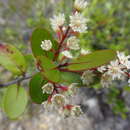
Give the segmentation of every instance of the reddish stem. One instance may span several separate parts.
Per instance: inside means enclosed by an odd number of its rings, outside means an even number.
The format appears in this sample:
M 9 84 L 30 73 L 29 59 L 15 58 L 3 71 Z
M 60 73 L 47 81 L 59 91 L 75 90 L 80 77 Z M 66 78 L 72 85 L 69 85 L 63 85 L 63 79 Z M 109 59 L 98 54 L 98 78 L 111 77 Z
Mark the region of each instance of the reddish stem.
M 68 87 L 64 86 L 57 86 L 57 88 L 61 89 L 63 91 L 67 91 L 68 89 Z
M 74 106 L 69 104 L 65 106 L 62 108 L 65 109 L 71 110 Z
M 55 61 L 57 59 L 60 52 L 60 50 L 62 46 L 62 45 L 64 42 L 64 41 L 66 38 L 70 29 L 70 27 L 68 27 L 65 34 L 63 35 L 62 39 L 59 44 L 58 50 L 56 51 L 54 59 Z
M 127 72 L 124 73 L 130 78 L 130 74 Z
M 63 27 L 59 27 L 60 29 L 61 34 L 63 37 L 64 34 Z

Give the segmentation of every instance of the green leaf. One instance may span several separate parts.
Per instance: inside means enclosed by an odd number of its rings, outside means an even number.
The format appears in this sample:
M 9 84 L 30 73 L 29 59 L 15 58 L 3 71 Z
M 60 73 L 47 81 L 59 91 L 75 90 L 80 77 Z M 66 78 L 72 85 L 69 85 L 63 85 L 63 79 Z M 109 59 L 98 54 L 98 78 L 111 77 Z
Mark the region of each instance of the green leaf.
M 77 83 L 81 84 L 82 82 L 81 83 L 81 78 L 79 77 L 82 77 L 78 74 L 70 72 L 61 72 L 61 81 L 59 82 L 64 83 L 70 84 L 73 83 Z
M 60 71 L 53 69 L 55 70 L 46 70 L 42 73 L 45 77 L 47 79 L 50 81 L 57 83 L 61 82 L 60 81 L 60 77 L 61 79 L 60 75 Z
M 49 31 L 43 28 L 38 28 L 34 30 L 32 34 L 31 43 L 32 51 L 35 57 L 38 56 L 44 55 L 45 56 L 50 57 L 48 58 L 53 59 L 54 55 L 53 52 L 49 51 L 44 51 L 41 47 L 41 42 L 45 40 L 51 40 L 51 41 L 53 45 L 53 49 L 56 50 L 58 45 L 56 41 L 54 40 Z
M 43 75 L 46 79 L 51 81 L 57 83 L 60 81 L 61 77 L 60 72 L 57 68 L 56 64 L 52 61 L 46 57 L 44 56 L 39 56 L 38 58 L 37 56 L 37 61 L 41 69 L 41 71 Z
M 25 89 L 16 85 L 12 85 L 8 87 L 5 93 L 4 98 L 3 104 L 4 110 L 8 117 L 12 119 L 15 119 L 21 115 L 25 110 L 26 104 L 27 106 L 28 97 L 26 92 Z
M 72 71 L 79 71 L 93 68 L 98 67 L 105 64 L 109 63 L 110 61 L 115 59 L 116 57 L 116 52 L 112 50 L 100 50 L 102 51 L 97 51 L 90 54 L 85 55 L 81 56 L 78 58 L 71 61 L 67 68 Z
M 27 65 L 28 69 L 27 73 L 31 73 L 36 70 L 35 61 L 35 59 L 32 53 L 30 54 L 28 54 L 24 55 Z
M 51 60 L 48 58 L 44 56 L 39 56 L 38 58 L 37 56 L 38 62 L 38 63 L 42 66 L 44 70 L 53 69 L 55 69 L 57 67 L 55 63 Z
M 47 94 L 43 94 L 42 89 L 42 87 L 47 81 L 44 80 L 42 74 L 40 73 L 36 73 L 38 74 L 34 75 L 30 81 L 30 87 L 29 91 L 32 101 L 38 104 L 40 104 L 45 101 L 47 100 L 49 95 Z
M 35 64 L 34 56 L 31 54 L 28 54 L 24 55 L 24 56 L 28 67 L 32 65 L 32 63 Z
M 22 73 L 26 72 L 27 66 L 26 62 L 23 55 L 22 56 L 21 52 L 12 45 L 8 44 L 10 45 L 6 45 L 0 44 L 0 64 L 8 70 L 17 75 L 24 74 Z

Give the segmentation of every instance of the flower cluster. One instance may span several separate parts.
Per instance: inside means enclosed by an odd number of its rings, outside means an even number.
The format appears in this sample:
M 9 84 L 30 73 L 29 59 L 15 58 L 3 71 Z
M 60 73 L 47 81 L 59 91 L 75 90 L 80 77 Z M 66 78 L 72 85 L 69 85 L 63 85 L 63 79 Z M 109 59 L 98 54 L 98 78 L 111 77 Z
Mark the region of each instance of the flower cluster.
M 75 0 L 74 6 L 76 10 L 81 11 L 84 9 L 85 9 L 88 4 L 88 2 L 84 0 Z
M 76 12 L 71 16 L 70 17 L 70 24 L 69 24 L 72 29 L 76 32 L 80 32 L 81 33 L 85 32 L 87 28 L 86 24 L 87 20 L 88 19 L 84 18 L 84 16 L 78 12 Z
M 50 19 L 51 24 L 54 31 L 59 31 L 60 29 L 60 27 L 62 27 L 65 21 L 65 17 L 64 14 L 58 14 L 60 15 L 55 15 L 54 17 Z
M 64 45 L 62 46 L 62 50 L 60 50 L 61 54 L 62 54 L 66 57 L 72 59 L 70 58 L 74 58 L 74 57 L 71 51 L 75 51 L 80 50 L 81 52 L 81 54 L 86 52 L 87 51 L 83 51 L 80 47 L 79 39 L 77 37 L 79 33 L 83 33 L 86 32 L 87 28 L 86 22 L 87 24 L 87 18 L 86 18 L 82 15 L 81 11 L 86 8 L 88 4 L 87 1 L 83 0 L 75 0 L 74 5 L 74 10 L 72 14 L 71 16 L 70 14 L 70 22 L 67 28 L 65 20 L 65 16 L 62 12 L 62 14 L 55 15 L 51 18 L 50 19 L 51 26 L 52 28 L 56 33 L 60 41 L 64 39 L 64 37 L 67 37 L 68 39 Z M 41 48 L 46 51 L 48 51 L 52 48 L 52 44 L 50 40 L 44 40 L 43 42 L 42 40 Z
M 93 71 L 89 70 L 84 72 L 83 73 L 81 77 L 82 81 L 84 85 L 90 85 L 94 80 L 95 73 L 94 75 Z
M 129 56 L 125 56 L 125 53 L 121 52 L 117 52 L 117 59 L 115 61 L 111 61 L 109 65 L 102 67 L 102 70 L 100 67 L 100 72 L 103 74 L 101 80 L 102 87 L 103 85 L 104 87 L 106 86 L 108 87 L 111 83 L 112 85 L 112 81 L 115 80 L 125 80 L 126 78 L 130 78 L 129 72 L 130 66 L 130 59 L 129 61 L 130 55 Z M 129 84 L 129 79 L 128 82 Z
M 82 11 L 87 7 L 88 3 L 84 0 L 75 0 L 74 5 L 74 9 L 72 13 L 69 18 L 70 18 L 70 22 L 67 27 L 67 24 L 66 26 L 65 15 L 63 14 L 54 15 L 50 20 L 51 26 L 54 31 L 57 35 L 59 46 L 58 50 L 59 51 L 55 52 L 55 56 L 60 55 L 58 54 L 62 55 L 62 59 L 61 61 L 65 59 L 70 59 L 74 58 L 74 56 L 72 52 L 77 51 L 79 51 L 81 55 L 85 55 L 91 52 L 81 49 L 80 46 L 80 41 L 78 38 L 79 34 L 82 33 L 86 32 L 87 28 L 86 22 L 87 24 L 87 19 L 82 15 Z M 73 83 L 67 86 L 58 84 L 50 83 L 51 82 L 47 83 L 42 87 L 43 93 L 46 93 L 50 95 L 47 101 L 43 103 L 46 107 L 51 106 L 53 106 L 50 108 L 58 108 L 58 110 L 63 110 L 65 116 L 69 116 L 70 115 L 74 116 L 78 116 L 83 113 L 82 112 L 80 106 L 74 105 L 69 104 L 69 102 L 66 98 L 71 97 L 76 94 L 77 90 L 77 83 Z M 46 39 L 48 40 L 41 41 L 41 48 L 45 51 L 50 51 L 52 48 L 53 43 L 50 40 Z M 91 74 L 91 70 L 89 73 L 89 71 L 83 75 L 84 78 L 88 77 L 85 75 L 90 74 Z M 93 81 L 90 77 L 89 81 L 90 83 Z M 85 81 L 84 79 L 84 83 L 86 83 Z
M 47 101 L 43 102 L 44 105 L 47 110 L 52 109 L 58 111 L 60 114 L 62 110 L 62 114 L 66 117 L 71 116 L 79 116 L 83 113 L 80 107 L 81 106 L 69 104 L 68 105 L 69 101 L 67 100 L 70 96 L 71 97 L 76 94 L 77 90 L 77 87 L 75 86 L 79 85 L 77 83 L 73 83 L 68 86 L 69 87 L 65 86 L 59 85 L 60 86 L 54 85 L 52 83 L 48 83 L 44 85 L 43 84 L 42 90 L 43 88 L 43 93 L 45 93 L 50 94 L 50 95 Z
M 44 85 L 43 84 L 42 91 L 43 89 L 43 93 L 51 94 L 53 92 L 54 88 L 54 87 L 52 83 L 48 83 Z
M 93 73 L 96 71 L 100 72 L 102 74 L 101 79 L 101 84 L 103 87 L 107 87 L 111 86 L 113 81 L 116 80 L 124 80 L 128 78 L 128 83 L 130 86 L 130 75 L 129 71 L 130 67 L 130 55 L 127 56 L 126 57 L 124 52 L 119 52 L 118 50 L 117 55 L 117 59 L 113 61 L 110 62 L 110 64 L 101 66 L 102 67 L 95 68 L 95 70 L 94 71 L 90 70 L 83 72 L 81 79 L 82 79 L 83 83 L 83 84 L 87 85 L 91 85 L 89 84 L 93 83 L 95 74 Z
M 70 49 L 75 50 L 79 50 L 80 48 L 79 44 L 79 40 L 74 36 L 70 37 L 67 41 L 67 47 Z
M 53 51 L 54 53 L 54 60 L 56 59 L 57 61 L 57 58 L 60 62 L 59 66 L 63 66 L 62 70 L 63 68 L 64 70 L 64 63 L 69 63 L 65 61 L 71 61 L 69 60 L 76 57 L 72 54 L 75 52 L 79 52 L 79 55 L 86 55 L 92 52 L 82 49 L 80 46 L 80 41 L 78 38 L 79 34 L 82 33 L 86 32 L 87 28 L 87 20 L 82 14 L 83 9 L 85 9 L 88 4 L 85 0 L 75 0 L 74 5 L 74 10 L 72 14 L 71 14 L 69 18 L 70 18 L 68 26 L 66 25 L 65 16 L 64 14 L 60 14 L 56 15 L 52 18 L 50 20 L 52 28 L 56 34 L 58 40 L 57 41 L 59 46 L 57 51 L 52 49 L 53 41 L 47 40 L 41 41 L 41 48 L 45 51 Z M 130 75 L 129 71 L 130 67 L 130 55 L 128 56 L 124 56 L 126 55 L 122 52 L 117 52 L 117 57 L 118 58 L 113 61 L 111 61 L 108 65 L 104 65 L 99 67 L 84 71 L 85 72 L 81 71 L 77 74 L 81 74 L 82 85 L 84 85 L 88 86 L 94 82 L 94 78 L 98 75 L 98 77 L 101 77 L 101 85 L 104 87 L 109 87 L 115 79 L 116 80 L 123 80 L 127 78 L 128 78 L 128 82 L 130 86 Z M 78 85 L 77 83 L 67 84 L 57 84 L 50 81 L 48 83 L 44 84 L 42 88 L 44 94 L 45 93 L 49 95 L 49 96 L 47 101 L 43 103 L 47 108 L 51 106 L 53 110 L 55 109 L 63 112 L 65 116 L 70 116 L 70 115 L 74 116 L 78 116 L 82 114 L 82 110 L 81 110 L 80 106 L 71 104 L 68 100 L 68 98 L 69 98 L 76 94 Z M 59 70 L 61 71 L 61 67 Z

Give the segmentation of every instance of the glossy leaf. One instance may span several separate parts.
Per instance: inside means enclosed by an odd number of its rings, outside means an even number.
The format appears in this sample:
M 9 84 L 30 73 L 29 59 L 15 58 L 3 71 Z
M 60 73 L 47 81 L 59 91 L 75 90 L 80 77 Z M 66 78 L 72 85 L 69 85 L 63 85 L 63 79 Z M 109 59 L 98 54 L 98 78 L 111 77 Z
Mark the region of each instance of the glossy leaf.
M 33 53 L 24 55 L 27 65 L 28 69 L 27 73 L 31 73 L 36 70 L 35 61 L 35 59 L 33 55 L 31 54 Z
M 44 70 L 55 69 L 57 67 L 55 63 L 51 60 L 45 56 L 39 56 L 41 57 L 37 57 L 39 64 L 42 66 Z
M 70 72 L 61 72 L 61 83 L 65 83 L 69 84 L 73 83 L 77 83 L 81 84 L 82 82 L 81 83 L 81 78 L 79 77 L 82 77 L 78 74 Z
M 59 82 L 61 77 L 60 72 L 57 68 L 56 64 L 52 61 L 46 57 L 44 56 L 39 56 L 41 57 L 37 57 L 37 60 L 39 65 L 41 69 L 41 71 L 43 75 L 46 79 L 51 81 L 57 83 Z
M 19 75 L 25 72 L 26 72 L 27 66 L 26 62 L 23 55 L 22 56 L 21 52 L 12 45 L 8 44 L 10 45 L 6 45 L 0 44 L 0 64 L 8 70 L 17 75 Z
M 33 66 L 35 62 L 34 57 L 32 54 L 28 54 L 24 55 L 25 59 L 27 63 L 27 65 L 28 67 L 32 65 L 33 63 Z
M 30 87 L 29 91 L 32 101 L 38 104 L 40 104 L 44 101 L 46 101 L 49 95 L 47 94 L 43 94 L 42 91 L 42 87 L 44 83 L 45 85 L 46 81 L 42 78 L 44 77 L 40 74 L 42 73 L 36 73 L 38 74 L 34 75 L 30 81 Z
M 110 61 L 115 59 L 116 57 L 116 52 L 112 50 L 100 50 L 102 51 L 98 51 L 91 53 L 87 55 L 80 56 L 80 57 L 71 61 L 67 68 L 72 71 L 78 71 L 85 70 L 101 66 L 102 65 L 109 63 Z
M 51 60 L 54 56 L 53 52 L 49 51 L 44 51 L 41 47 L 41 42 L 45 40 L 51 40 L 51 41 L 53 45 L 53 49 L 56 50 L 57 48 L 57 43 L 53 38 L 49 31 L 43 28 L 37 28 L 37 30 L 36 28 L 32 34 L 31 43 L 32 51 L 35 57 L 38 56 L 44 55 L 45 56 L 49 57 Z
M 19 87 L 16 85 L 11 85 L 13 86 L 9 86 L 6 91 L 4 97 L 3 103 L 4 103 L 3 105 L 5 113 L 6 113 L 9 118 L 14 119 L 18 118 L 25 110 L 26 104 L 27 106 L 28 97 L 26 92 L 24 88 L 20 87 Z

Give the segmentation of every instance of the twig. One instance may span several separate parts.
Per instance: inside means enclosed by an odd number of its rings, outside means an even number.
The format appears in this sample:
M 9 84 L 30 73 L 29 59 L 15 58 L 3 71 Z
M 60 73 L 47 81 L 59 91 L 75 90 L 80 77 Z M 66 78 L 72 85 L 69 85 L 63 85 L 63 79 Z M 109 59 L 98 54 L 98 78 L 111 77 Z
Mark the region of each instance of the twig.
M 64 41 L 66 38 L 70 29 L 70 27 L 68 27 L 65 34 L 62 38 L 59 44 L 59 45 L 58 49 L 55 54 L 54 60 L 56 60 L 60 52 L 60 50 Z
M 17 78 L 15 80 L 2 84 L 0 84 L 0 88 L 6 87 L 11 85 L 14 84 L 18 83 L 24 80 L 25 80 L 29 79 L 33 76 L 31 75 L 32 76 L 28 75 L 23 77 Z

